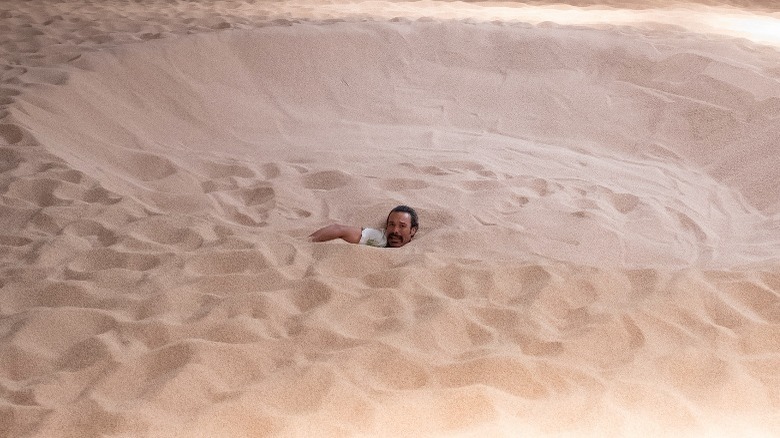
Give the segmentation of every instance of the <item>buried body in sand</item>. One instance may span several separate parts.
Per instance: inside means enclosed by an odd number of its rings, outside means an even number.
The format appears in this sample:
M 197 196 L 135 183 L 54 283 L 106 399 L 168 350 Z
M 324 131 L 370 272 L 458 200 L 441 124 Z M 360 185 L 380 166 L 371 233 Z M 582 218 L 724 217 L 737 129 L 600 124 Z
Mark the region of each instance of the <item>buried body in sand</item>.
M 411 241 L 419 227 L 417 212 L 409 206 L 399 205 L 391 210 L 387 218 L 384 231 L 371 228 L 362 228 L 338 224 L 334 224 L 321 228 L 309 236 L 313 242 L 323 242 L 339 238 L 350 243 L 356 243 L 379 247 L 400 247 Z

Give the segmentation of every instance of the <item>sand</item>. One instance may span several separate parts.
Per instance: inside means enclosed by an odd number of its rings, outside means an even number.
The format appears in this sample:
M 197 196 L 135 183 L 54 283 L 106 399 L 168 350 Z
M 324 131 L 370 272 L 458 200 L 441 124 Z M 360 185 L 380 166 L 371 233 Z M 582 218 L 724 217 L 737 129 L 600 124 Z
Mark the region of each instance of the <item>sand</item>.
M 774 2 L 622 2 L 518 3 L 294 1 L 8 1 L 0 4 L 0 437 L 514 436 L 780 436 L 780 34 L 780 15 Z M 394 250 L 306 239 L 311 232 L 332 222 L 380 228 L 390 207 L 408 203 L 420 212 L 420 231 L 409 245 Z

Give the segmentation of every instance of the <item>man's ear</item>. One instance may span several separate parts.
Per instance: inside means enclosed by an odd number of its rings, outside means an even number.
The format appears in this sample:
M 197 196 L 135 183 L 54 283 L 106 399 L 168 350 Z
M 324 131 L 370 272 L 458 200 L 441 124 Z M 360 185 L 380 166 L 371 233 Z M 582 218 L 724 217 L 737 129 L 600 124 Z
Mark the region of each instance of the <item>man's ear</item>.
M 415 237 L 414 236 L 416 233 L 418 229 L 418 227 L 414 227 L 410 230 L 412 231 L 411 233 L 411 237 Z

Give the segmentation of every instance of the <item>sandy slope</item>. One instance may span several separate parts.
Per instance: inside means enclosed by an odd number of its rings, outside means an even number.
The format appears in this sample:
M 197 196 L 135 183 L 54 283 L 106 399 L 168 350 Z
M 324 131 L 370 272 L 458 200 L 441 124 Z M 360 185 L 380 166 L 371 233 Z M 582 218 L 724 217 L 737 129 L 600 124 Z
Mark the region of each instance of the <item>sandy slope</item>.
M 716 7 L 677 3 L 636 9 L 451 3 L 34 2 L 0 4 L 0 118 L 0 436 L 505 436 L 780 435 L 780 170 L 780 52 L 732 26 L 714 35 L 711 18 L 749 17 L 765 24 L 777 18 L 766 4 Z M 403 202 L 419 210 L 422 230 L 411 244 L 398 250 L 306 241 L 310 231 L 333 221 L 380 227 L 388 209 Z

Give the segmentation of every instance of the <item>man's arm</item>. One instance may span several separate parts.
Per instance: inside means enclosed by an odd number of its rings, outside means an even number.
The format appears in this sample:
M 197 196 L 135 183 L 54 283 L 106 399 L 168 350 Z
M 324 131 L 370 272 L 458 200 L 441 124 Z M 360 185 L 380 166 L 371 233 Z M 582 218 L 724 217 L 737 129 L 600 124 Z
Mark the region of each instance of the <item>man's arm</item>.
M 359 243 L 362 235 L 362 228 L 337 224 L 332 224 L 316 231 L 309 236 L 313 242 L 322 242 L 340 238 L 350 243 Z

